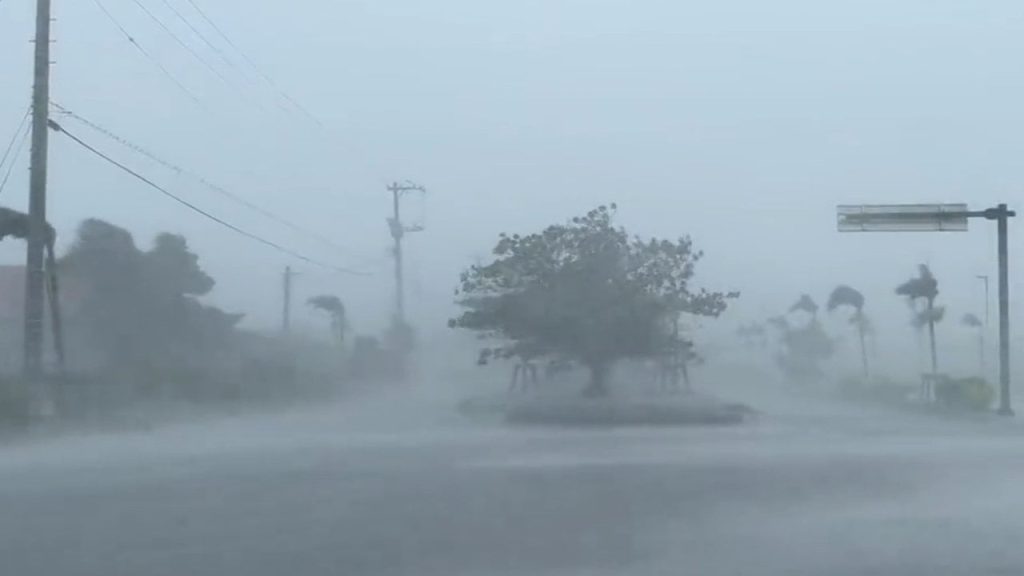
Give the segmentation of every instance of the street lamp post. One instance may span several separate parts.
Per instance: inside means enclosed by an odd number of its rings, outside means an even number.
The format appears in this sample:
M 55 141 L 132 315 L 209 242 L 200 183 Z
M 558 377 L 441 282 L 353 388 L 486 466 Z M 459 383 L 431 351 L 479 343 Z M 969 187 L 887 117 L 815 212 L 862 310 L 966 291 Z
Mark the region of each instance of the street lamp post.
M 990 307 L 989 284 L 989 275 L 977 275 L 976 278 L 983 281 L 984 286 L 985 302 L 985 321 L 985 325 L 986 329 L 989 325 L 990 315 Z

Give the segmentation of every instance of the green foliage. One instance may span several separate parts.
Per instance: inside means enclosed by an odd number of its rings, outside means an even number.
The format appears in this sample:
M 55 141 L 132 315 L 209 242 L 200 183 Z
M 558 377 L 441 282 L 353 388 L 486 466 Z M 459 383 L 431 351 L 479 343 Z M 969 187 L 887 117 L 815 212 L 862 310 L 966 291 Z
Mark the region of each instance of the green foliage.
M 853 308 L 853 313 L 850 318 L 850 323 L 855 326 L 857 330 L 864 378 L 869 377 L 868 357 L 865 342 L 865 335 L 871 332 L 871 324 L 863 309 L 865 302 L 864 296 L 857 290 L 847 285 L 839 285 L 833 290 L 828 299 L 827 308 L 830 313 L 834 311 L 841 306 L 847 306 Z
M 937 403 L 946 408 L 965 411 L 985 411 L 990 409 L 995 395 L 995 389 L 983 378 L 975 377 L 957 379 L 941 376 L 936 378 L 934 390 Z
M 155 374 L 202 370 L 217 363 L 220 355 L 229 344 L 241 315 L 227 313 L 199 302 L 197 298 L 213 289 L 214 281 L 198 266 L 198 257 L 189 250 L 186 240 L 180 235 L 164 234 L 157 236 L 150 251 L 140 251 L 127 231 L 103 221 L 90 218 L 81 224 L 75 242 L 58 264 L 65 286 L 75 286 L 82 303 L 70 312 L 67 322 L 70 337 L 76 337 L 78 356 L 91 356 L 100 369 L 113 373 L 144 374 L 149 381 L 156 379 Z
M 775 316 L 767 320 L 767 324 L 771 327 L 784 334 L 790 330 L 791 326 L 788 320 L 785 316 Z
M 812 318 L 816 316 L 819 307 L 815 301 L 807 294 L 803 294 L 789 309 L 790 313 L 798 311 L 802 311 L 810 314 Z
M 839 285 L 830 294 L 827 304 L 827 309 L 830 313 L 834 311 L 840 306 L 848 306 L 857 311 L 863 310 L 865 301 L 864 297 L 858 290 L 846 285 Z
M 307 304 L 314 308 L 329 314 L 331 321 L 331 331 L 333 336 L 339 343 L 344 341 L 345 334 L 348 328 L 348 324 L 345 307 L 340 298 L 334 295 L 318 295 L 308 299 Z
M 736 333 L 737 337 L 742 341 L 745 346 L 749 347 L 758 346 L 762 348 L 767 345 L 766 332 L 764 326 L 754 321 L 753 323 L 742 325 L 737 328 Z
M 450 321 L 449 326 L 471 330 L 506 343 L 486 349 L 480 358 L 552 354 L 581 362 L 592 370 L 592 389 L 602 394 L 608 370 L 617 359 L 658 355 L 673 335 L 667 328 L 679 313 L 718 317 L 726 308 L 727 300 L 738 295 L 691 289 L 690 282 L 702 253 L 695 250 L 689 237 L 673 241 L 633 237 L 612 222 L 616 206 L 601 206 L 565 224 L 552 225 L 540 232 L 526 235 L 500 234 L 491 264 L 473 266 L 462 274 L 457 296 L 464 313 Z
M 926 308 L 916 311 L 912 317 L 911 324 L 915 329 L 921 329 L 928 326 L 943 321 L 945 314 L 945 306 L 934 306 L 931 308 Z
M 7 428 L 20 428 L 26 426 L 30 421 L 30 407 L 31 397 L 28 383 L 20 379 L 9 379 L 5 378 L 0 381 L 0 430 Z
M 782 349 L 777 359 L 780 368 L 787 377 L 796 382 L 808 382 L 821 379 L 823 373 L 819 363 L 831 357 L 834 351 L 834 344 L 832 340 L 825 332 L 820 322 L 814 319 L 806 325 L 794 328 L 785 323 L 780 340 Z
M 896 287 L 896 294 L 906 297 L 911 300 L 923 299 L 933 301 L 939 293 L 937 281 L 927 265 L 920 264 L 918 270 L 918 276 L 910 279 Z
M 936 373 L 938 364 L 934 326 L 944 318 L 945 308 L 934 306 L 935 299 L 939 293 L 937 280 L 926 265 L 920 264 L 918 268 L 918 276 L 914 277 L 899 285 L 895 290 L 896 294 L 906 297 L 913 313 L 911 325 L 919 330 L 927 325 L 929 332 L 932 374 Z M 915 307 L 915 303 L 922 299 L 926 304 L 920 310 Z
M 979 328 L 983 327 L 983 323 L 977 316 L 972 313 L 966 313 L 962 318 L 961 323 L 965 326 L 972 328 Z
M 186 239 L 180 235 L 161 233 L 155 238 L 153 248 L 143 256 L 144 276 L 149 284 L 148 289 L 167 298 L 176 298 L 183 295 L 201 296 L 210 292 L 214 286 L 215 281 L 199 267 L 197 255 L 189 251 Z
M 876 376 L 872 378 L 845 378 L 840 383 L 840 393 L 844 398 L 855 401 L 886 405 L 893 407 L 901 407 L 906 406 L 917 389 L 918 385 L 894 382 L 886 378 Z

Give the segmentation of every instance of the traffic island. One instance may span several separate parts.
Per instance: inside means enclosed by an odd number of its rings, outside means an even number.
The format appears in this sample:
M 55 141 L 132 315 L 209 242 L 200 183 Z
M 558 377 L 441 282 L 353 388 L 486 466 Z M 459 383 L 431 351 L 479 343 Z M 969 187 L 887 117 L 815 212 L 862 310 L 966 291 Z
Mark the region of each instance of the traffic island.
M 701 425 L 730 425 L 739 424 L 755 415 L 755 411 L 746 405 L 727 402 L 708 396 L 685 395 L 681 396 L 647 397 L 605 397 L 599 398 L 538 396 L 509 402 L 505 411 L 506 422 L 517 424 L 569 426 L 674 426 Z

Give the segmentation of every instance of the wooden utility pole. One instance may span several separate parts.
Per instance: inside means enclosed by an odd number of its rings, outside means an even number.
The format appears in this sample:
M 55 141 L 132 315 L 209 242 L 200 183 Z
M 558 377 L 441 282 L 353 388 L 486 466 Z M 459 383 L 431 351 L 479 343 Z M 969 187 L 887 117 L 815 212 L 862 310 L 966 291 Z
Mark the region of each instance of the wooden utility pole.
M 425 189 L 421 186 L 410 183 L 403 184 L 393 183 L 387 189 L 392 193 L 393 207 L 393 216 L 388 219 L 389 228 L 394 241 L 395 307 L 396 320 L 405 323 L 404 280 L 402 242 L 405 233 L 422 231 L 422 225 L 406 226 L 401 222 L 400 205 L 401 196 L 409 192 L 416 192 L 425 193 Z
M 34 50 L 34 80 L 32 98 L 32 138 L 30 168 L 29 213 L 29 229 L 26 259 L 26 282 L 24 315 L 23 370 L 26 379 L 31 382 L 40 381 L 43 371 L 44 295 L 46 280 L 44 265 L 44 251 L 48 241 L 48 227 L 46 223 L 46 208 L 50 50 L 51 0 L 37 0 L 35 45 Z

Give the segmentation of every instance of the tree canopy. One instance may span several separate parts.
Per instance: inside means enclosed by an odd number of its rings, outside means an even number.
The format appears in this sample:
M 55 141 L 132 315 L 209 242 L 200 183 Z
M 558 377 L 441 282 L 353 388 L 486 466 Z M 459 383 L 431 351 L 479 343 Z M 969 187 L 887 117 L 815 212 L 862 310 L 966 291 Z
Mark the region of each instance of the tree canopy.
M 608 369 L 617 359 L 656 355 L 672 345 L 674 321 L 680 313 L 717 317 L 736 293 L 711 292 L 690 287 L 696 264 L 703 256 L 686 236 L 675 241 L 639 238 L 612 224 L 616 207 L 600 206 L 563 224 L 553 225 L 531 235 L 501 234 L 493 252 L 495 259 L 489 264 L 472 266 L 463 273 L 456 294 L 463 313 L 449 322 L 451 326 L 475 331 L 500 343 L 485 349 L 481 357 L 551 354 L 573 359 L 590 368 L 592 377 L 589 392 L 605 393 Z
M 931 357 L 931 368 L 933 374 L 937 373 L 938 362 L 937 357 L 935 334 L 935 324 L 943 320 L 945 311 L 944 307 L 934 305 L 935 299 L 939 293 L 937 280 L 927 265 L 921 263 L 918 267 L 918 274 L 896 287 L 896 294 L 907 298 L 913 312 L 912 324 L 917 330 L 928 326 Z M 920 311 L 914 305 L 918 300 L 923 300 L 925 305 Z
M 69 330 L 77 329 L 82 342 L 78 349 L 88 349 L 103 368 L 121 370 L 160 370 L 211 362 L 230 336 L 242 315 L 228 313 L 201 303 L 197 298 L 211 292 L 215 281 L 200 268 L 197 255 L 191 252 L 184 237 L 168 233 L 157 235 L 150 250 L 139 250 L 128 231 L 101 220 L 91 219 L 81 223 L 74 243 L 58 264 L 61 274 L 82 291 L 82 304 L 69 319 Z
M 780 350 L 776 360 L 780 368 L 786 376 L 794 381 L 818 381 L 822 374 L 820 362 L 830 357 L 834 350 L 834 344 L 813 312 L 818 309 L 812 298 L 805 294 L 789 309 L 790 313 L 799 309 L 812 315 L 808 322 L 794 325 L 785 315 L 775 316 L 767 319 L 767 324 L 779 333 Z
M 827 311 L 832 312 L 840 306 L 848 306 L 859 312 L 863 310 L 865 299 L 861 292 L 847 285 L 838 285 L 830 294 L 827 304 Z
M 343 341 L 348 326 L 345 307 L 341 300 L 337 295 L 320 295 L 309 298 L 307 302 L 309 306 L 324 312 L 330 316 L 332 333 L 335 339 L 339 342 Z
M 869 376 L 869 366 L 865 339 L 865 335 L 871 332 L 871 324 L 867 316 L 864 312 L 865 298 L 861 292 L 847 285 L 838 285 L 830 294 L 827 305 L 827 309 L 831 313 L 841 306 L 847 306 L 853 308 L 853 313 L 850 318 L 850 323 L 856 327 L 858 333 L 863 375 L 866 380 Z
M 896 289 L 896 294 L 906 297 L 911 300 L 922 299 L 932 301 L 938 296 L 938 282 L 926 264 L 920 264 L 918 268 L 918 276 L 912 278 L 901 284 Z
M 966 313 L 962 318 L 961 323 L 968 327 L 975 328 L 979 328 L 983 326 L 983 322 L 973 313 Z
M 812 318 L 816 318 L 819 307 L 812 297 L 808 294 L 804 294 L 790 307 L 789 312 L 803 311 L 811 315 Z

